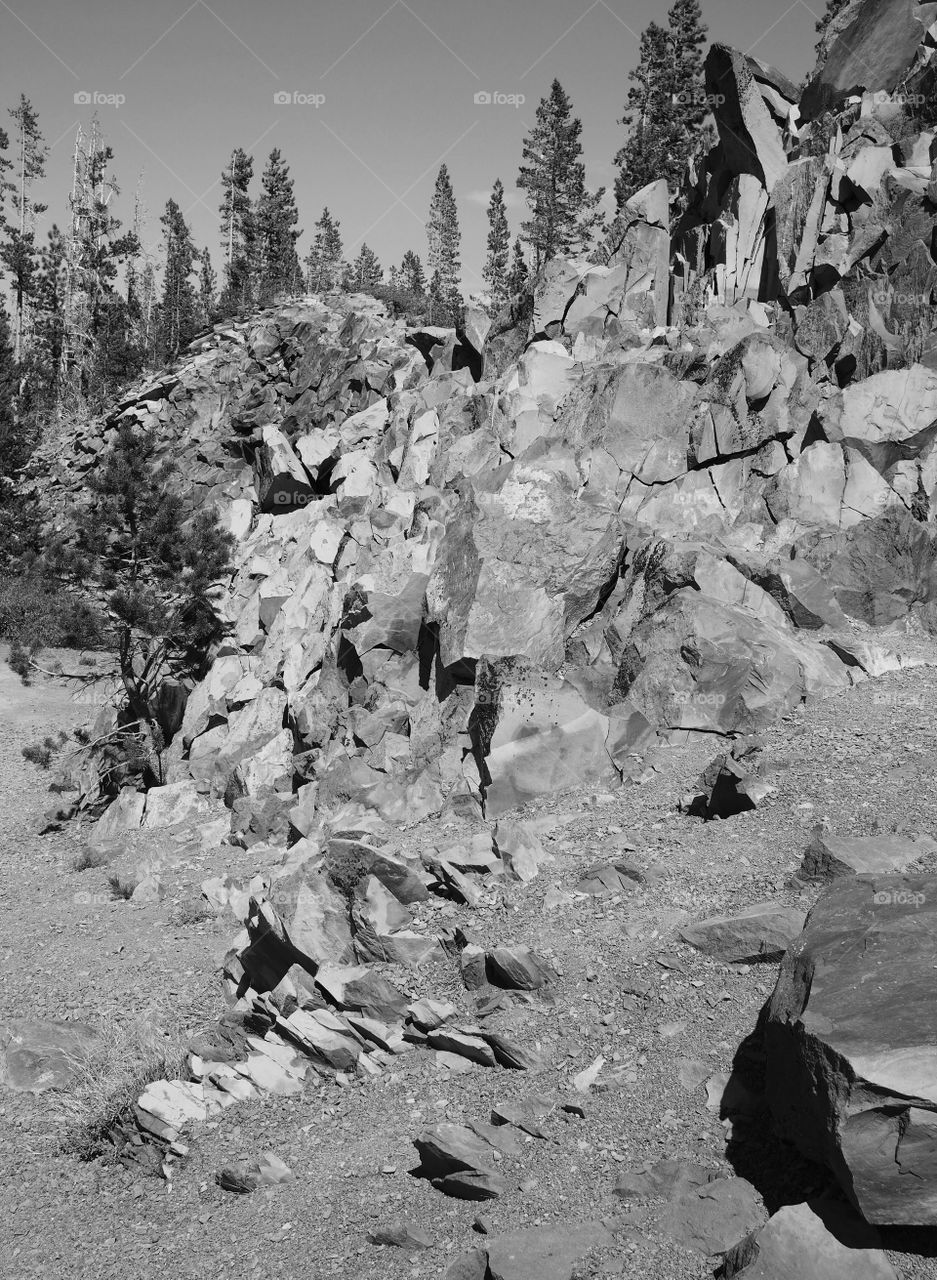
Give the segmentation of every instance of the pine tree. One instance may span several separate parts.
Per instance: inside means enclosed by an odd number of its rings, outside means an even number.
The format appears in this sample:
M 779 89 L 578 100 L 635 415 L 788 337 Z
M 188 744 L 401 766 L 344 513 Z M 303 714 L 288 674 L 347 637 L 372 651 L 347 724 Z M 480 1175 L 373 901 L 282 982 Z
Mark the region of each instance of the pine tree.
M 542 99 L 537 109 L 535 126 L 524 142 L 523 159 L 517 185 L 526 191 L 531 217 L 522 227 L 524 240 L 533 248 L 535 271 L 539 270 L 555 256 L 587 251 L 602 220 L 598 206 L 605 189 L 590 194 L 585 185 L 585 167 L 582 161 L 581 121 L 572 116 L 572 104 L 559 81 L 554 79 L 549 97 Z
M 376 255 L 366 244 L 362 244 L 361 248 L 354 263 L 350 265 L 350 273 L 346 278 L 347 292 L 366 292 L 381 284 L 383 277 L 383 272 Z
M 340 233 L 340 222 L 333 217 L 326 206 L 315 226 L 315 235 L 312 247 L 305 260 L 306 272 L 306 287 L 311 292 L 316 293 L 333 291 L 338 285 L 342 259 L 344 250 Z
M 17 562 L 22 551 L 22 516 L 23 500 L 18 483 L 18 473 L 28 460 L 33 443 L 32 432 L 27 432 L 17 419 L 16 408 L 19 374 L 11 339 L 9 318 L 1 296 L 0 299 L 0 572 L 8 572 Z
M 296 229 L 298 213 L 295 201 L 293 180 L 279 150 L 275 148 L 270 155 L 262 176 L 262 190 L 255 209 L 258 267 L 257 302 L 266 307 L 281 293 L 294 294 L 301 289 L 302 272 L 295 245 L 301 233 Z
M 517 237 L 513 249 L 513 257 L 507 283 L 509 297 L 516 297 L 523 293 L 529 276 L 528 266 L 524 257 L 521 239 Z
M 96 118 L 88 137 L 78 128 L 73 163 L 73 185 L 70 200 L 72 223 L 66 240 L 65 267 L 65 290 L 59 388 L 60 408 L 74 401 L 96 407 L 110 396 L 120 376 L 109 368 L 109 358 L 119 351 L 122 370 L 126 341 L 115 341 L 115 314 L 123 325 L 126 319 L 122 300 L 116 287 L 119 268 L 140 249 L 134 232 L 119 234 L 120 222 L 111 211 L 112 200 L 120 193 L 115 179 L 108 172 L 113 156 L 112 148 L 104 144 Z
M 184 505 L 174 464 L 159 457 L 157 434 L 124 424 L 86 481 L 88 501 L 66 513 L 62 530 L 44 553 L 44 572 L 66 590 L 77 585 L 107 598 L 107 629 L 104 645 L 115 658 L 125 697 L 119 722 L 123 750 L 114 761 L 122 777 L 141 776 L 146 785 L 163 782 L 163 752 L 167 744 L 161 724 L 159 691 L 167 677 L 191 684 L 203 674 L 206 654 L 223 629 L 214 604 L 213 587 L 228 572 L 233 539 L 220 528 L 214 508 L 202 505 L 193 512 Z M 169 211 L 169 222 L 176 224 L 176 214 Z
M 418 297 L 426 295 L 427 287 L 422 261 L 414 251 L 408 249 L 403 256 L 400 270 L 402 287 L 406 291 Z
M 499 178 L 494 185 L 487 212 L 489 226 L 486 261 L 483 270 L 483 278 L 490 290 L 490 310 L 495 314 L 503 307 L 509 296 L 508 275 L 510 252 L 510 235 L 504 199 L 504 186 Z
M 709 109 L 704 91 L 702 51 L 706 36 L 698 0 L 676 0 L 669 12 L 667 29 L 652 22 L 641 35 L 639 65 L 628 76 L 632 82 L 622 122 L 630 129 L 626 142 L 614 158 L 618 173 L 615 184 L 616 203 L 619 211 L 630 196 L 652 181 L 665 179 L 677 204 L 686 166 Z
M 428 249 L 428 262 L 432 277 L 429 296 L 431 301 L 433 322 L 457 326 L 461 324 L 464 305 L 460 290 L 461 262 L 460 257 L 461 239 L 456 202 L 447 166 L 443 163 L 437 175 L 427 228 Z
M 667 31 L 653 21 L 641 34 L 639 65 L 628 75 L 633 84 L 629 90 L 625 114 L 620 121 L 629 128 L 628 138 L 615 157 L 614 162 L 619 171 L 615 183 L 616 203 L 619 211 L 630 196 L 652 181 L 664 176 L 669 163 L 669 150 L 675 130 L 675 112 L 670 93 L 671 73 L 670 44 Z
M 252 270 L 255 253 L 255 236 L 254 213 L 249 192 L 249 185 L 253 175 L 253 159 L 240 148 L 233 150 L 228 166 L 221 175 L 223 194 L 219 210 L 221 218 L 221 239 L 224 264 L 223 286 L 219 305 L 222 315 L 233 315 L 250 308 L 253 298 Z
M 161 308 L 160 357 L 167 362 L 176 359 L 181 351 L 193 338 L 198 328 L 198 303 L 190 278 L 194 270 L 197 255 L 188 226 L 177 203 L 170 197 L 160 221 L 164 228 L 165 256 Z
M 678 164 L 680 177 L 698 131 L 709 111 L 705 93 L 702 50 L 706 43 L 707 27 L 703 24 L 699 0 L 676 0 L 668 14 L 668 37 L 670 46 L 671 74 L 670 92 L 672 104 L 677 107 L 676 120 L 680 132 L 678 156 L 673 157 L 672 172 Z
M 8 224 L 8 235 L 0 256 L 11 276 L 14 301 L 14 357 L 18 364 L 23 360 L 27 326 L 35 287 L 35 278 L 38 262 L 35 240 L 35 218 L 46 210 L 46 206 L 35 202 L 30 195 L 33 184 L 45 175 L 45 162 L 48 152 L 38 125 L 38 116 L 26 96 L 21 94 L 19 106 L 9 111 L 14 123 L 14 159 L 10 162 L 14 177 L 5 183 L 12 195 L 13 217 Z
M 57 225 L 53 224 L 48 233 L 46 243 L 38 250 L 34 300 L 33 339 L 27 358 L 33 373 L 27 380 L 34 389 L 34 402 L 43 410 L 53 410 L 59 401 L 59 377 L 64 339 L 67 286 L 66 260 L 67 256 L 66 238 Z
M 147 259 L 140 277 L 139 300 L 142 352 L 145 368 L 155 368 L 159 362 L 159 346 L 161 327 L 161 318 L 155 268 L 153 263 Z
M 200 261 L 199 278 L 199 321 L 201 327 L 210 327 L 215 323 L 218 317 L 217 300 L 217 277 L 212 265 L 209 250 L 206 245 L 198 256 Z

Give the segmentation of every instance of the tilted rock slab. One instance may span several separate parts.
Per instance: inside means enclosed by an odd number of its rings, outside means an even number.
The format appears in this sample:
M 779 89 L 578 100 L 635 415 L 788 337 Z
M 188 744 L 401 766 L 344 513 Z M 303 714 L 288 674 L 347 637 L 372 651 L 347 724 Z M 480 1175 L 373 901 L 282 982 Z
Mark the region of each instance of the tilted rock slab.
M 875 1224 L 937 1225 L 937 876 L 890 876 L 852 878 L 831 886 L 811 913 L 803 933 L 786 954 L 774 993 L 764 1010 L 767 1097 L 779 1131 L 810 1158 L 828 1165 L 866 1220 Z

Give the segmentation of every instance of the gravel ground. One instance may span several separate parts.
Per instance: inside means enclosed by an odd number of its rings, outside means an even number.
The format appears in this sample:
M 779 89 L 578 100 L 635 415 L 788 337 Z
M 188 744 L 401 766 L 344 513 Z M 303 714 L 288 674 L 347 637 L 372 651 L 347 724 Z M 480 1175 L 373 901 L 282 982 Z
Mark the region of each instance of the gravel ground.
M 774 984 L 776 965 L 728 967 L 696 953 L 675 936 L 681 923 L 771 897 L 809 908 L 816 895 L 786 888 L 817 821 L 842 834 L 936 832 L 937 669 L 925 667 L 888 676 L 799 711 L 766 736 L 778 792 L 756 811 L 711 824 L 679 814 L 677 803 L 715 752 L 711 741 L 669 749 L 651 780 L 605 797 L 573 792 L 524 815 L 555 822 L 546 844 L 556 858 L 531 885 L 491 889 L 477 910 L 437 903 L 422 909 L 423 921 L 460 926 L 477 942 L 527 941 L 552 959 L 561 974 L 547 996 L 518 1000 L 492 1023 L 542 1051 L 549 1065 L 537 1076 L 474 1067 L 452 1076 L 422 1050 L 400 1056 L 383 1079 L 342 1088 L 312 1084 L 299 1097 L 237 1106 L 190 1135 L 191 1154 L 169 1183 L 63 1153 L 50 1098 L 0 1093 L 0 1210 L 7 1225 L 6 1273 L 14 1277 L 227 1278 L 234 1275 L 305 1280 L 442 1276 L 451 1257 L 484 1241 L 472 1224 L 481 1212 L 490 1231 L 600 1219 L 614 1230 L 615 1247 L 596 1253 L 580 1273 L 678 1280 L 712 1275 L 710 1263 L 678 1248 L 656 1228 L 662 1202 L 624 1202 L 612 1192 L 618 1172 L 664 1156 L 691 1159 L 753 1180 L 771 1209 L 824 1188 L 829 1178 L 762 1134 L 734 1146 L 729 1164 L 723 1123 L 707 1107 L 704 1086 L 688 1091 L 678 1077 L 686 1060 L 726 1073 Z M 21 746 L 76 718 L 65 693 L 48 682 L 24 691 L 8 670 L 0 669 L 0 698 L 7 730 L 0 745 L 0 905 L 4 913 L 0 1014 L 95 1019 L 171 1006 L 189 1022 L 221 1008 L 217 970 L 234 922 L 174 923 L 205 875 L 255 870 L 245 851 L 198 853 L 188 838 L 169 834 L 134 848 L 110 866 L 78 873 L 70 868 L 82 845 L 74 832 L 36 836 L 41 814 L 51 801 L 41 775 L 21 758 Z M 482 1205 L 448 1199 L 409 1174 L 417 1162 L 412 1137 L 438 1120 L 488 1119 L 490 1107 L 537 1090 L 561 1103 L 583 1101 L 585 1119 L 553 1112 L 543 1141 L 520 1137 L 522 1155 L 503 1158 L 510 1192 Z M 598 904 L 544 907 L 548 892 L 573 888 L 586 866 L 620 855 L 625 841 L 636 848 L 625 856 L 653 874 L 636 894 Z M 156 853 L 171 864 L 168 899 L 156 907 L 110 900 L 107 874 Z M 292 1166 L 294 1181 L 247 1197 L 227 1194 L 213 1183 L 219 1167 L 270 1150 Z M 901 1279 L 937 1278 L 937 1231 L 888 1237 L 893 1265 Z M 472 1001 L 450 968 L 418 974 L 387 970 L 405 990 L 455 999 L 471 1019 Z M 366 1232 L 401 1217 L 433 1238 L 434 1248 L 418 1254 L 368 1244 Z M 601 1054 L 620 1082 L 583 1100 L 571 1091 L 570 1078 Z M 426 822 L 403 836 L 411 848 L 455 842 L 471 824 Z M 915 656 L 937 659 L 930 642 L 889 635 Z

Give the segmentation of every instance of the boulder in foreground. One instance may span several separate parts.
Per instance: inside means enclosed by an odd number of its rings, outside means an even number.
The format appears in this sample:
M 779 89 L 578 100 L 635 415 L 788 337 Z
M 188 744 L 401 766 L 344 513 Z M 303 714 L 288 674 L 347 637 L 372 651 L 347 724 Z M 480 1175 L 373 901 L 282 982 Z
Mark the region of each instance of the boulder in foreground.
M 764 1012 L 767 1098 L 779 1132 L 809 1158 L 828 1165 L 866 1221 L 878 1225 L 937 1225 L 937 875 L 848 878 L 829 887 L 808 918 L 804 931 L 786 953 L 775 990 Z

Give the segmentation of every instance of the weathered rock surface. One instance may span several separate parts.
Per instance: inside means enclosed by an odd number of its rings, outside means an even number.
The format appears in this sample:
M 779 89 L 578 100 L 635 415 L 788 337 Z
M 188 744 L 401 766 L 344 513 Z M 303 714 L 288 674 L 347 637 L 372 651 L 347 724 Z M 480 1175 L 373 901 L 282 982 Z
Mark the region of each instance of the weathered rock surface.
M 726 1253 L 739 1239 L 761 1226 L 767 1216 L 755 1188 L 741 1177 L 717 1179 L 684 1191 L 673 1200 L 661 1226 L 683 1246 L 706 1255 Z
M 805 917 L 804 912 L 777 902 L 765 902 L 751 905 L 734 914 L 710 918 L 680 929 L 680 936 L 697 949 L 728 963 L 778 960 L 802 929 Z
M 80 1068 L 81 1059 L 93 1051 L 97 1038 L 93 1029 L 80 1023 L 19 1018 L 0 1024 L 0 1086 L 16 1091 L 38 1093 L 49 1089 L 66 1087 Z
M 852 878 L 833 883 L 809 916 L 804 932 L 787 951 L 775 991 L 764 1010 L 768 1100 L 778 1129 L 810 1158 L 827 1163 L 866 1220 L 876 1224 L 937 1224 L 937 1005 L 934 1000 L 937 882 L 934 877 L 890 875 Z
M 836 1211 L 842 1207 L 832 1202 L 786 1205 L 777 1212 L 762 1229 L 735 1248 L 717 1273 L 720 1280 L 787 1280 L 792 1276 L 808 1275 L 814 1280 L 896 1280 L 896 1273 L 883 1250 L 874 1230 L 860 1220 Z
M 885 874 L 902 871 L 922 857 L 937 851 L 937 844 L 927 836 L 914 839 L 902 836 L 838 837 L 818 829 L 805 852 L 797 875 L 800 880 L 816 882 L 828 882 L 841 877 L 859 874 Z
M 488 1273 L 492 1280 L 570 1280 L 575 1265 L 593 1251 L 610 1246 L 614 1242 L 611 1234 L 600 1222 L 579 1224 L 567 1224 L 560 1228 L 528 1228 L 495 1237 L 487 1243 Z

